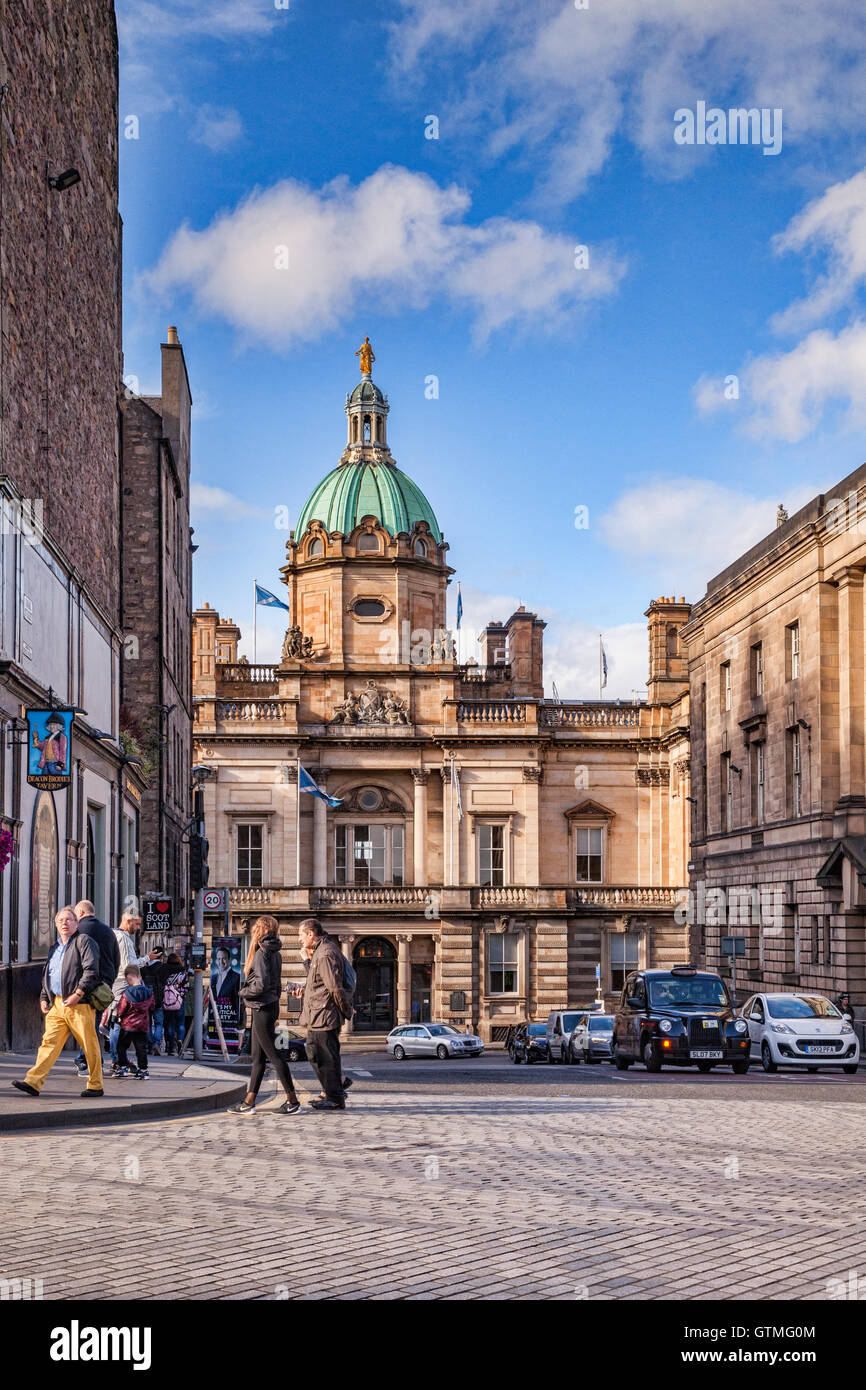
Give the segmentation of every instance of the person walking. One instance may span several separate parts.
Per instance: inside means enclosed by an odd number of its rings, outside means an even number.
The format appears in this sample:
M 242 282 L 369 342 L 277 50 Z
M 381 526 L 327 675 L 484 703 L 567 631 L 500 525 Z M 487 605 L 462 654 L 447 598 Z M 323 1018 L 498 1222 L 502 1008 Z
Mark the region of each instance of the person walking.
M 143 983 L 151 989 L 154 997 L 154 1007 L 151 1015 L 150 1028 L 147 1040 L 147 1050 L 150 1055 L 162 1055 L 164 1051 L 164 990 L 165 966 L 163 948 L 156 947 L 155 958 L 148 964 L 139 966 Z
M 95 941 L 99 955 L 99 983 L 113 992 L 113 987 L 120 965 L 120 953 L 115 934 L 109 926 L 98 919 L 95 914 L 95 906 L 91 900 L 80 900 L 73 910 L 77 920 L 79 932 Z M 80 1076 L 90 1074 L 84 1052 L 79 1051 L 74 1064 Z M 97 1001 L 94 1005 L 100 1015 L 107 1005 L 107 998 Z
M 312 954 L 312 949 L 301 948 L 299 952 L 305 973 L 309 973 Z M 344 1100 L 348 1090 L 353 1084 L 353 1079 L 344 1074 L 341 1078 L 341 1083 Z M 298 988 L 290 984 L 287 988 L 287 996 L 296 996 L 303 993 L 303 986 Z M 324 932 L 325 939 L 333 941 L 338 950 L 340 949 L 337 940 Z M 325 1091 L 320 1091 L 320 1099 L 326 1099 Z
M 99 956 L 95 939 L 80 932 L 78 920 L 72 907 L 65 907 L 56 914 L 55 921 L 59 938 L 44 967 L 39 1005 L 45 1020 L 43 1038 L 34 1064 L 22 1080 L 14 1080 L 11 1085 L 33 1098 L 39 1096 L 48 1075 L 69 1037 L 73 1036 L 83 1050 L 88 1064 L 88 1085 L 80 1095 L 86 1099 L 104 1096 L 101 1054 L 95 1023 L 95 1011 L 88 1001 L 89 994 L 99 985 Z
M 287 1097 L 276 1113 L 290 1115 L 299 1112 L 300 1104 L 286 1059 L 277 1047 L 275 1031 L 281 992 L 281 951 L 278 922 L 273 916 L 266 914 L 259 917 L 252 927 L 250 948 L 244 965 L 245 981 L 240 987 L 240 995 L 249 1011 L 251 1039 L 251 1073 L 247 1094 L 241 1102 L 230 1108 L 229 1113 L 243 1115 L 254 1114 L 258 1094 L 264 1075 L 267 1061 L 271 1062 Z
M 848 1014 L 853 1019 L 853 1010 L 848 993 L 843 991 L 832 1002 L 842 1015 Z
M 188 988 L 188 977 L 180 956 L 175 952 L 171 952 L 164 965 L 163 1001 L 165 1046 L 166 1056 L 175 1053 L 180 1056 L 184 1035 L 185 1001 Z
M 117 1004 L 126 987 L 125 971 L 130 964 L 140 968 L 148 965 L 158 958 L 158 951 L 154 950 L 147 955 L 139 956 L 136 951 L 134 936 L 141 926 L 141 918 L 131 912 L 124 912 L 118 928 L 113 931 L 120 951 L 120 963 L 113 987 L 114 1002 L 113 1007 L 114 1019 L 109 1032 L 109 1045 L 113 1064 L 109 1075 L 117 1076 L 118 1067 L 117 1048 L 120 1031 L 120 1026 L 116 1017 Z
M 118 1064 L 117 1077 L 126 1077 L 131 1073 L 127 1063 L 128 1049 L 131 1043 L 135 1049 L 137 1068 L 132 1073 L 136 1079 L 149 1079 L 147 1043 L 155 1001 L 153 992 L 149 986 L 143 983 L 141 971 L 137 965 L 129 965 L 125 972 L 126 986 L 117 1004 L 117 1013 L 120 1030 L 117 1046 Z
M 306 918 L 298 925 L 299 946 L 310 954 L 310 964 L 303 990 L 303 1003 L 298 1026 L 307 1027 L 307 1056 L 321 1084 L 323 1095 L 309 1103 L 312 1109 L 327 1111 L 345 1110 L 345 1095 L 342 1081 L 339 1033 L 344 1019 L 351 1016 L 351 1002 L 344 983 L 343 956 L 335 942 L 325 934 L 322 924 L 316 918 Z

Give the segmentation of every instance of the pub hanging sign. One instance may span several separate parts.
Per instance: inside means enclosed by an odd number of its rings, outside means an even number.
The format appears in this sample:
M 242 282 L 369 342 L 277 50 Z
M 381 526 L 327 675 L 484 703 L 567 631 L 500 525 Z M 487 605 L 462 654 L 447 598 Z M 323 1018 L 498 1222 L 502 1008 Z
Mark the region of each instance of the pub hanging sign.
M 60 790 L 69 786 L 71 779 L 71 730 L 75 711 L 70 709 L 33 709 L 26 709 L 27 731 L 27 782 L 37 788 L 50 791 Z

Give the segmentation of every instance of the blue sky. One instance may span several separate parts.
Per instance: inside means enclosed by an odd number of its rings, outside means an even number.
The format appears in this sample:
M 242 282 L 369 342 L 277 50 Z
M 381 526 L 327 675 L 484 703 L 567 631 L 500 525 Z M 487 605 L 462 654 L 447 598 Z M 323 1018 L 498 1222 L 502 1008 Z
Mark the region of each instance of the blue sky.
M 847 0 L 769 0 L 702 7 L 689 0 L 552 0 L 407 0 L 359 5 L 351 0 L 211 0 L 117 0 L 121 47 L 121 203 L 125 232 L 125 371 L 145 393 L 158 389 L 158 347 L 170 322 L 181 332 L 196 403 L 193 445 L 196 604 L 206 599 L 251 632 L 253 578 L 277 591 L 286 535 L 273 524 L 277 506 L 294 516 L 344 447 L 343 399 L 358 378 L 354 351 L 368 333 L 377 356 L 374 377 L 391 398 L 389 440 L 396 460 L 429 495 L 465 596 L 464 656 L 479 625 L 523 603 L 546 617 L 546 671 L 564 697 L 597 696 L 597 633 L 605 633 L 612 696 L 628 697 L 646 682 L 645 606 L 660 593 L 699 597 L 709 577 L 772 527 L 779 501 L 792 510 L 863 462 L 866 427 L 866 149 L 866 16 Z M 678 145 L 675 111 L 706 106 L 780 109 L 782 150 L 770 156 L 757 144 Z M 259 660 L 275 658 L 282 633 L 267 609 L 259 609 Z M 589 527 L 575 528 L 575 507 L 589 507 Z M 424 396 L 429 375 L 439 378 L 439 399 Z M 575 247 L 588 247 L 588 265 L 575 266 Z M 439 139 L 424 138 L 436 116 Z

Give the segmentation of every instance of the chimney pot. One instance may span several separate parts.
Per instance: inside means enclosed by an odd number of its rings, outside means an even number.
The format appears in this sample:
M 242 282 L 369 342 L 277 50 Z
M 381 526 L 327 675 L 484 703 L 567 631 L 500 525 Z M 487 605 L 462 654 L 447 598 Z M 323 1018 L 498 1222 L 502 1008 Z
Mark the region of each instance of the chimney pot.
M 169 326 L 167 332 L 167 343 L 170 345 L 179 345 L 179 340 L 176 326 Z

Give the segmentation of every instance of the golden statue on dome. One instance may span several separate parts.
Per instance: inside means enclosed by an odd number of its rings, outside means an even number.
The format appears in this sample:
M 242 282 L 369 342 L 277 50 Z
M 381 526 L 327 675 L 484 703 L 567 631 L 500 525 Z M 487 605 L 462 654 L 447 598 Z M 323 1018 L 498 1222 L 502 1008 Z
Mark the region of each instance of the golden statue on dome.
M 360 368 L 362 375 L 367 376 L 371 375 L 372 364 L 376 359 L 369 341 L 369 337 L 365 335 L 364 344 L 353 354 L 360 357 Z

